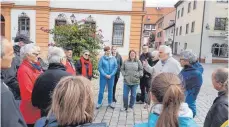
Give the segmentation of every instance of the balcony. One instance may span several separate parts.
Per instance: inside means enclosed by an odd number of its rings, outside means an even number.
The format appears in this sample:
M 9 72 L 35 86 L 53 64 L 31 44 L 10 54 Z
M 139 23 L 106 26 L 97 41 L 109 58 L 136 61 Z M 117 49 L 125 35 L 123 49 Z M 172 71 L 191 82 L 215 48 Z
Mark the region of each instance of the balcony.
M 208 32 L 208 36 L 211 37 L 226 37 L 226 31 L 219 31 L 213 30 L 209 30 Z

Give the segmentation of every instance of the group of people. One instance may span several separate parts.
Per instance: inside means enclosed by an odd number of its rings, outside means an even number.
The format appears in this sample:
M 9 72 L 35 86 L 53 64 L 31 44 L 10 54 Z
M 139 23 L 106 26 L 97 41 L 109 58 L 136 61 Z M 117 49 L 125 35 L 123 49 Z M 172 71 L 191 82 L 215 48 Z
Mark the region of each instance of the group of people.
M 127 59 L 123 61 L 115 46 L 110 47 L 108 46 L 104 47 L 104 54 L 100 59 L 98 65 L 98 69 L 100 73 L 99 84 L 99 89 L 97 105 L 95 107 L 94 100 L 93 86 L 90 80 L 93 78 L 93 66 L 90 60 L 90 52 L 86 50 L 82 52 L 82 55 L 78 61 L 74 62 L 72 58 L 73 52 L 71 47 L 60 47 L 50 46 L 48 50 L 47 62 L 40 57 L 40 48 L 26 37 L 20 34 L 14 41 L 18 43 L 14 46 L 5 38 L 1 36 L 1 125 L 4 127 L 42 127 L 71 126 L 107 126 L 106 123 L 93 123 L 94 112 L 94 108 L 99 109 L 103 104 L 103 97 L 106 85 L 108 89 L 108 107 L 114 109 L 117 101 L 115 96 L 117 83 L 121 73 L 123 77 L 123 107 L 121 111 L 133 112 L 136 101 L 140 101 L 145 104 L 145 109 L 153 102 L 150 112 L 148 123 L 136 124 L 135 127 L 188 127 L 193 127 L 197 126 L 193 119 L 197 115 L 196 104 L 196 99 L 203 83 L 203 68 L 192 51 L 186 50 L 181 53 L 179 62 L 172 56 L 172 52 L 170 46 L 161 45 L 157 51 L 149 52 L 147 45 L 143 45 L 143 51 L 139 60 L 135 50 L 130 50 Z M 228 68 L 221 68 L 214 71 L 212 75 L 212 83 L 214 87 L 219 93 L 208 113 L 205 120 L 204 127 L 220 127 L 228 118 Z M 141 93 L 137 95 L 137 89 L 140 84 Z

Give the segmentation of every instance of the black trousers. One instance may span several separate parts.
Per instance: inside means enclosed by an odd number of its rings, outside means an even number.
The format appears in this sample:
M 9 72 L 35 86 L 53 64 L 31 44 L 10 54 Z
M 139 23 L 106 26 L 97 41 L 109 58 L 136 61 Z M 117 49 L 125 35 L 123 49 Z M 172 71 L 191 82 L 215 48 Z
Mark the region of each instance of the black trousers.
M 150 78 L 142 77 L 140 80 L 140 86 L 141 92 L 141 96 L 140 100 L 143 102 L 144 102 L 148 103 L 149 99 L 148 100 L 148 96 L 150 85 L 151 78 L 150 80 Z
M 116 98 L 115 95 L 116 91 L 116 87 L 119 77 L 119 75 L 115 75 L 114 83 L 113 90 L 113 100 L 117 99 Z

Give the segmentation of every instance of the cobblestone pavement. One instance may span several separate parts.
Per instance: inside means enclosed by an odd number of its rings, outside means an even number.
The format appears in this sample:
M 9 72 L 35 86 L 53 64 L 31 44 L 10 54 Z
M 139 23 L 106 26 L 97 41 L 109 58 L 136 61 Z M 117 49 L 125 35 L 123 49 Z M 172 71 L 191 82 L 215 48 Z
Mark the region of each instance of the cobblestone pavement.
M 107 92 L 104 93 L 104 96 L 103 105 L 99 110 L 95 110 L 94 114 L 95 114 L 94 122 L 98 123 L 99 122 L 106 122 L 109 126 L 110 127 L 132 127 L 137 123 L 147 122 L 148 118 L 148 110 L 150 109 L 144 109 L 144 105 L 142 104 L 135 104 L 135 107 L 133 112 L 121 112 L 120 109 L 121 109 L 123 105 L 122 96 L 123 92 L 122 88 L 123 84 L 122 82 L 124 78 L 120 77 L 116 90 L 116 97 L 117 101 L 115 109 L 108 108 L 107 105 L 108 105 L 107 98 Z M 204 82 L 197 98 L 197 115 L 195 118 L 196 123 L 201 127 L 202 127 L 207 113 L 213 101 L 217 95 L 217 91 L 213 89 L 211 82 L 211 75 L 214 69 L 221 67 L 227 67 L 227 65 L 225 64 L 203 64 L 204 68 L 204 72 L 203 76 L 204 78 Z M 95 104 L 97 103 L 99 84 L 98 86 L 99 81 L 98 80 L 94 80 L 93 82 L 94 86 Z M 140 91 L 140 88 L 138 88 L 138 91 Z

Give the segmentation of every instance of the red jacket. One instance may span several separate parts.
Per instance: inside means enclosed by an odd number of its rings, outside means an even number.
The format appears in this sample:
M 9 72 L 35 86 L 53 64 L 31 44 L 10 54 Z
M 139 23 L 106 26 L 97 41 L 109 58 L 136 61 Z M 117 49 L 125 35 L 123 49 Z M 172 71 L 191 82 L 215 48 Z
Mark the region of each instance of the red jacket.
M 70 63 L 71 62 L 67 60 L 65 67 L 66 67 L 66 71 L 69 73 L 73 75 L 76 75 L 76 73 L 75 69 L 74 64 Z
M 27 124 L 34 124 L 40 117 L 40 110 L 37 108 L 32 106 L 31 98 L 32 94 L 32 92 L 34 85 L 35 82 L 38 77 L 42 72 L 41 72 L 36 69 L 26 60 L 24 60 L 20 66 L 17 73 L 17 78 L 19 83 L 21 98 L 20 110 Z

